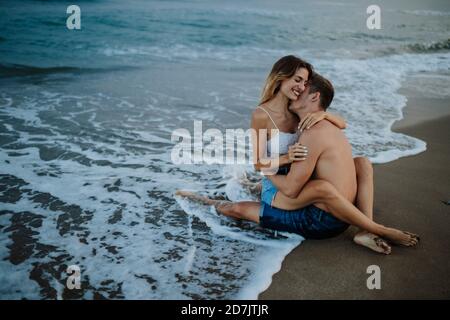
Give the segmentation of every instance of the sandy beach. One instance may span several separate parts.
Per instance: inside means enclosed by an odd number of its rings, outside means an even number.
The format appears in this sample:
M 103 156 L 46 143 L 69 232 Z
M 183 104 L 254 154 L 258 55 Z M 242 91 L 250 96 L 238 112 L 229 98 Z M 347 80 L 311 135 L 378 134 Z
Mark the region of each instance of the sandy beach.
M 403 158 L 386 164 L 374 166 L 375 188 L 374 218 L 381 223 L 417 233 L 422 237 L 418 248 L 393 247 L 392 254 L 388 256 L 382 256 L 354 244 L 351 240 L 356 229 L 352 228 L 337 238 L 319 241 L 307 240 L 291 252 L 284 261 L 280 272 L 274 275 L 273 281 L 268 289 L 259 295 L 259 299 L 450 299 L 450 206 L 443 204 L 442 200 L 450 201 L 450 170 L 448 166 L 450 162 L 450 147 L 448 137 L 450 137 L 450 110 L 448 100 L 441 99 L 409 98 L 407 105 L 403 110 L 405 118 L 394 124 L 393 130 L 427 141 L 427 150 L 419 155 Z M 368 265 L 378 265 L 381 270 L 381 290 L 368 290 L 365 282 L 369 276 L 366 272 Z

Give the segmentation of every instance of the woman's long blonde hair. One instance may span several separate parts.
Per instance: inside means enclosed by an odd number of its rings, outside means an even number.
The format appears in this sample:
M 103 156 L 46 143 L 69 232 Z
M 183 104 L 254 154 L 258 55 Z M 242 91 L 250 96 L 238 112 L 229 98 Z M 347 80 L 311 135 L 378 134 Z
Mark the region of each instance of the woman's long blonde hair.
M 282 81 L 291 77 L 296 73 L 299 68 L 304 68 L 308 70 L 309 77 L 312 73 L 312 66 L 307 62 L 297 57 L 292 55 L 288 55 L 283 57 L 276 62 L 273 66 L 271 71 L 266 80 L 261 96 L 260 105 L 272 99 L 278 92 L 280 88 Z

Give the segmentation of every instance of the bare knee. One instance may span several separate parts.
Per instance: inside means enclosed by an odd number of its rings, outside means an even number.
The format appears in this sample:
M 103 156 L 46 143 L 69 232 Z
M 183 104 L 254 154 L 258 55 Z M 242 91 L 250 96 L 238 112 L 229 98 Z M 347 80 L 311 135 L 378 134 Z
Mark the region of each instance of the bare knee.
M 245 212 L 246 208 L 245 204 L 241 203 L 237 202 L 239 203 L 231 203 L 228 210 L 229 215 L 231 216 L 239 219 L 242 218 Z
M 364 157 L 355 157 L 354 160 L 356 172 L 356 174 L 358 178 L 365 177 L 373 177 L 373 168 L 372 164 L 368 158 Z
M 215 207 L 218 212 L 227 216 L 234 216 L 234 206 L 235 204 L 231 202 L 218 202 Z
M 330 183 L 324 180 L 314 180 L 310 182 L 313 182 L 312 186 L 314 190 L 314 194 L 317 195 L 318 202 L 327 202 L 331 199 L 337 197 L 338 193 L 338 192 L 334 186 Z

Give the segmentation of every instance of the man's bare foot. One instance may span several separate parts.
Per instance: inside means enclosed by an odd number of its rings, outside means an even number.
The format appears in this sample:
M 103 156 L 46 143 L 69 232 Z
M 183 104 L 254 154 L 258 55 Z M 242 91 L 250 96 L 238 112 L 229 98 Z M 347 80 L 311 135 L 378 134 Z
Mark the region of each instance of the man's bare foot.
M 420 239 L 418 235 L 408 232 L 392 228 L 386 228 L 386 230 L 384 231 L 382 236 L 391 242 L 395 244 L 409 247 L 417 245 Z
M 199 195 L 193 192 L 181 190 L 177 190 L 175 193 L 175 195 L 187 198 L 194 201 L 199 202 L 206 205 L 216 205 L 221 200 L 215 200 L 208 198 L 209 197 Z
M 180 190 L 175 191 L 175 195 L 187 198 L 188 199 L 207 205 L 213 206 L 220 212 L 223 206 L 231 204 L 231 202 L 227 200 L 217 200 L 209 198 L 205 196 L 202 196 L 193 192 Z
M 199 195 L 193 192 L 180 190 L 175 191 L 175 195 L 187 198 L 188 199 L 207 205 L 214 206 L 218 214 L 223 214 L 227 215 L 226 212 L 230 210 L 230 206 L 232 206 L 232 202 L 225 200 L 216 200 L 208 198 L 209 197 Z
M 378 236 L 374 234 L 370 233 L 366 231 L 363 231 L 359 232 L 354 236 L 353 241 L 357 244 L 361 245 L 370 249 L 376 252 L 385 254 L 387 255 L 391 253 L 391 248 L 387 242 L 385 240 Z

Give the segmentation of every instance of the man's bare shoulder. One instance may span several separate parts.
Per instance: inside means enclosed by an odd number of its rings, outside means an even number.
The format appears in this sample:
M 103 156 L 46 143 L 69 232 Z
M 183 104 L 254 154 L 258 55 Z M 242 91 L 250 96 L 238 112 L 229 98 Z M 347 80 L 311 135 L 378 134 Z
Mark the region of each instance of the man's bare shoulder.
M 310 151 L 316 150 L 320 152 L 334 144 L 340 135 L 343 134 L 336 126 L 327 121 L 321 121 L 309 129 L 303 131 L 299 138 L 299 142 L 307 146 Z
M 303 131 L 301 135 L 303 137 L 316 137 L 333 134 L 340 131 L 336 126 L 331 123 L 327 121 L 321 121 L 319 122 L 309 129 Z

